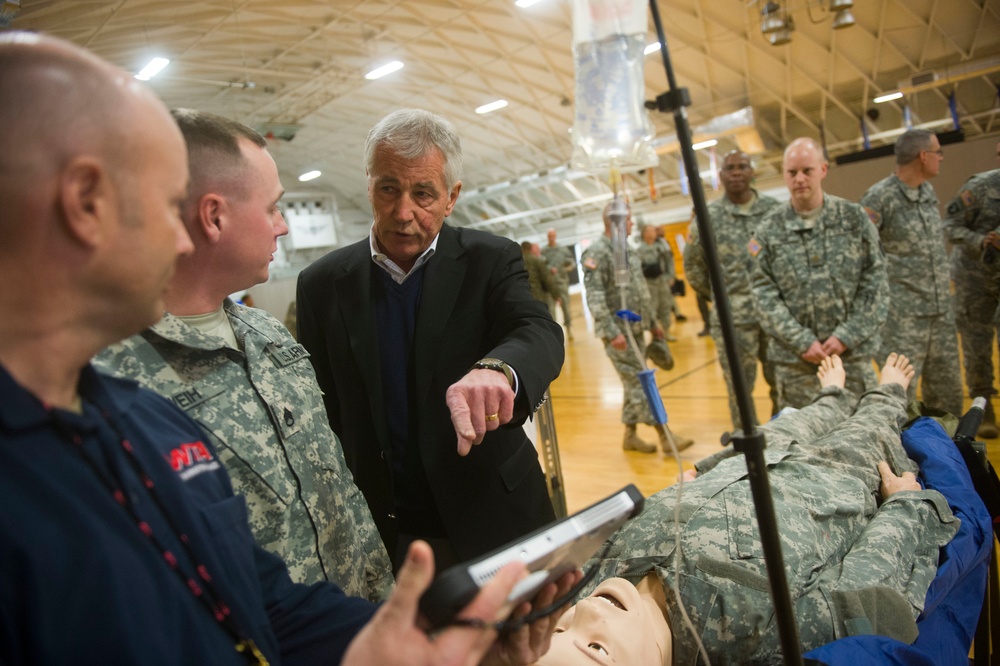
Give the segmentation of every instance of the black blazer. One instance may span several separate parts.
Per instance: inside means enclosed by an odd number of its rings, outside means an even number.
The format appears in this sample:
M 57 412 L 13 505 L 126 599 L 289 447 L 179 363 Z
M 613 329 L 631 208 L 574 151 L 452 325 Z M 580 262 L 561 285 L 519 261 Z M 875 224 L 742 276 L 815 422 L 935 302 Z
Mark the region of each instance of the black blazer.
M 540 403 L 550 382 L 558 376 L 565 356 L 562 332 L 541 302 L 532 299 L 519 245 L 493 234 L 443 225 L 434 255 L 428 260 L 416 321 L 413 355 L 416 394 L 411 401 L 420 453 L 438 511 L 458 556 L 465 560 L 490 550 L 555 519 L 536 452 L 520 426 Z M 324 396 L 331 427 L 341 440 L 348 466 L 367 500 L 389 553 L 395 553 L 397 532 L 389 459 L 391 452 L 383 396 L 371 280 L 377 279 L 368 238 L 328 254 L 300 273 L 297 290 L 298 338 L 309 352 Z M 485 357 L 501 358 L 514 368 L 520 381 L 512 423 L 491 432 L 465 458 L 457 455 L 457 440 L 445 400 L 446 389 L 468 372 L 474 362 Z

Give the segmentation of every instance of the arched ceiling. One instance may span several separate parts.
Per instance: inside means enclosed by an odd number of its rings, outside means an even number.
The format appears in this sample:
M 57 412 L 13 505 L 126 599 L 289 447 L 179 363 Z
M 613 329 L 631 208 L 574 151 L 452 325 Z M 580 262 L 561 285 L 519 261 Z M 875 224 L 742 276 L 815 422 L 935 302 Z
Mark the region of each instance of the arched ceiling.
M 538 231 L 535 225 L 593 215 L 609 190 L 604 177 L 567 171 L 575 104 L 570 0 L 543 0 L 524 10 L 507 0 L 109 0 L 7 0 L 10 28 L 45 31 L 86 47 L 127 70 L 136 71 L 155 54 L 171 58 L 169 68 L 149 83 L 169 105 L 192 107 L 227 115 L 291 140 L 274 139 L 271 145 L 287 191 L 334 193 L 342 213 L 366 230 L 367 203 L 361 151 L 368 128 L 384 114 L 401 106 L 423 107 L 450 118 L 461 132 L 465 149 L 464 190 L 452 222 L 480 226 L 516 237 Z M 690 90 L 689 120 L 694 127 L 708 128 L 712 120 L 750 107 L 760 144 L 758 176 L 775 175 L 783 146 L 801 134 L 824 139 L 832 158 L 862 148 L 862 117 L 873 146 L 892 141 L 902 126 L 905 103 L 914 123 L 942 131 L 953 128 L 948 96 L 952 93 L 965 137 L 1000 134 L 997 85 L 1000 80 L 1000 0 L 856 0 L 852 9 L 857 25 L 834 31 L 826 0 L 785 0 L 796 27 L 789 45 L 772 46 L 760 32 L 760 4 L 755 0 L 659 0 L 671 57 L 680 84 Z M 658 198 L 684 207 L 676 151 L 666 149 L 652 175 Z M 667 88 L 660 54 L 653 53 L 645 61 L 646 98 L 653 99 Z M 405 62 L 405 68 L 378 81 L 365 80 L 364 73 L 389 59 Z M 627 183 L 639 205 L 649 199 L 649 174 L 630 176 Z M 652 112 L 660 143 L 675 132 L 671 116 Z M 910 93 L 902 100 L 873 106 L 874 95 L 904 86 Z M 498 98 L 508 100 L 506 109 L 478 116 L 473 109 Z M 737 138 L 723 131 L 715 150 L 719 156 L 737 145 Z M 300 185 L 298 175 L 316 168 L 324 173 L 318 180 Z M 922 88 L 912 85 L 929 71 L 938 78 Z M 709 171 L 709 153 L 701 150 L 702 169 Z M 864 115 L 868 109 L 878 110 L 875 120 Z M 651 21 L 648 42 L 656 41 Z

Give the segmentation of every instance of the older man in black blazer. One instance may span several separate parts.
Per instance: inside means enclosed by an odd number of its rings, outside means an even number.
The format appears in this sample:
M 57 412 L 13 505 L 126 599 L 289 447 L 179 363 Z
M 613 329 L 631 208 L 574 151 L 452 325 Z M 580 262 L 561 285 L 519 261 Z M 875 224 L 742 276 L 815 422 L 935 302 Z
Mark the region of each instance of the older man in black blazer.
M 398 568 L 409 543 L 418 537 L 432 543 L 439 568 L 476 556 L 554 519 L 538 457 L 520 425 L 537 408 L 549 383 L 558 375 L 564 358 L 563 333 L 542 304 L 532 298 L 519 247 L 511 241 L 487 233 L 443 225 L 460 192 L 461 149 L 457 133 L 448 121 L 422 110 L 406 109 L 389 114 L 370 131 L 366 146 L 366 170 L 374 220 L 369 238 L 328 254 L 300 274 L 297 294 L 299 338 L 311 355 L 333 429 L 341 438 L 347 463 L 368 502 L 387 549 Z

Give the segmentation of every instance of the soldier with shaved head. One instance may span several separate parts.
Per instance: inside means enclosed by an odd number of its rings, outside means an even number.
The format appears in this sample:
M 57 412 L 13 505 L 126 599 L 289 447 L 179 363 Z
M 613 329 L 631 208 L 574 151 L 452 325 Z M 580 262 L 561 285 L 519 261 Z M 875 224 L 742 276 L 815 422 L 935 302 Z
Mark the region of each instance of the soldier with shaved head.
M 847 387 L 859 394 L 876 385 L 876 376 L 871 363 L 880 346 L 880 332 L 887 316 L 888 292 L 885 263 L 876 228 L 860 205 L 823 192 L 822 185 L 828 166 L 821 147 L 814 139 L 798 138 L 786 148 L 783 163 L 784 178 L 790 193 L 790 202 L 773 210 L 765 219 L 750 242 L 750 254 L 756 257 L 751 287 L 764 330 L 768 333 L 768 357 L 774 364 L 779 406 L 803 407 L 818 389 L 815 373 L 819 362 L 835 353 L 842 358 L 847 375 Z

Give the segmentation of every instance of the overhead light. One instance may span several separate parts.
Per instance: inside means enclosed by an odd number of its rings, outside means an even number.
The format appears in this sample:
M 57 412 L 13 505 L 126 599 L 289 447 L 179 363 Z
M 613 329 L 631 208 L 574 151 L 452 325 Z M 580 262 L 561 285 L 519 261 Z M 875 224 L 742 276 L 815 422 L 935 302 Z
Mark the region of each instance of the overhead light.
M 766 35 L 784 29 L 787 25 L 785 16 L 779 3 L 771 1 L 764 4 L 761 10 L 762 19 L 761 24 L 761 32 Z
M 711 139 L 705 141 L 693 144 L 692 147 L 693 150 L 699 150 L 712 147 L 718 144 L 718 141 L 715 139 Z
M 762 19 L 761 28 L 762 33 L 766 35 L 785 29 L 786 25 L 785 19 L 777 15 L 771 15 Z
M 313 170 L 302 174 L 297 178 L 301 182 L 307 182 L 315 179 L 322 175 L 320 170 Z
M 657 41 L 646 46 L 644 50 L 644 55 L 648 55 L 661 49 L 661 44 Z
M 164 69 L 169 64 L 170 60 L 166 58 L 158 57 L 154 57 L 151 61 L 136 74 L 135 78 L 140 80 L 147 81 Z
M 855 25 L 856 21 L 850 9 L 845 8 L 838 11 L 835 15 L 833 21 L 833 29 L 843 29 Z
M 873 103 L 882 103 L 899 99 L 903 97 L 903 93 L 899 92 L 893 92 L 874 98 Z
M 404 64 L 400 61 L 393 61 L 369 71 L 365 76 L 366 79 L 373 80 L 378 79 L 403 68 Z
M 517 7 L 524 8 L 530 7 L 541 0 L 516 0 L 515 4 Z
M 855 25 L 855 18 L 850 10 L 854 4 L 854 0 L 829 0 L 829 12 L 834 13 L 833 24 L 833 29 L 841 29 Z
M 501 99 L 481 106 L 475 110 L 477 114 L 485 114 L 506 107 L 509 103 L 505 100 Z
M 774 32 L 769 35 L 769 42 L 775 46 L 787 44 L 791 41 L 791 30 L 788 28 L 784 28 Z

